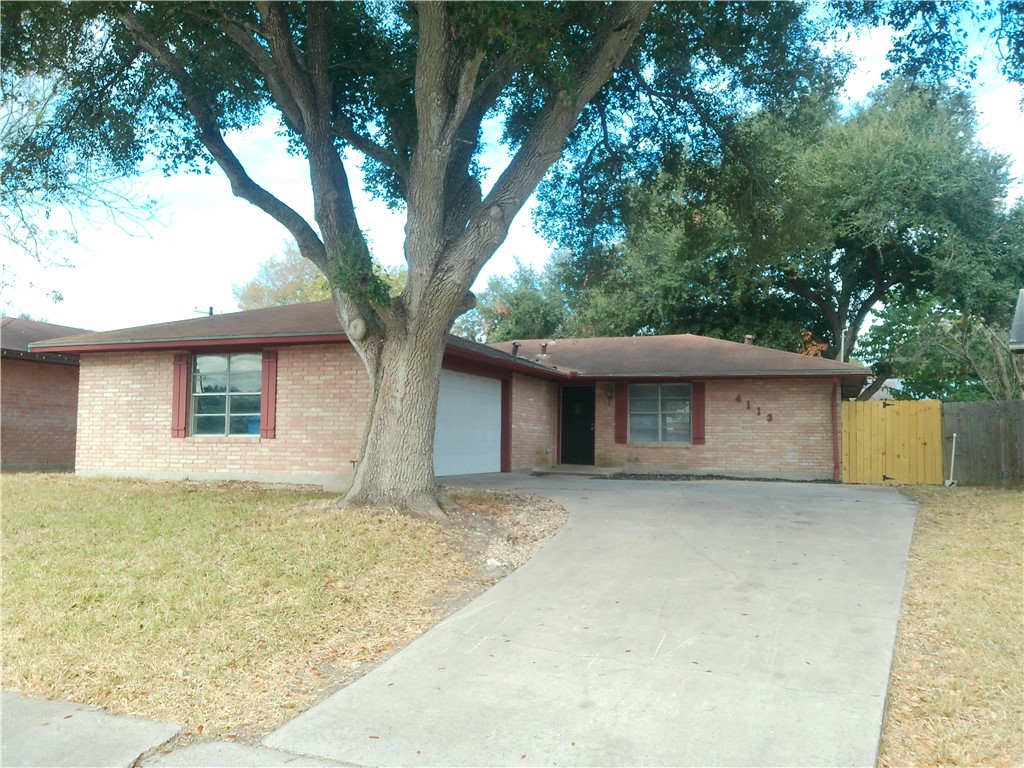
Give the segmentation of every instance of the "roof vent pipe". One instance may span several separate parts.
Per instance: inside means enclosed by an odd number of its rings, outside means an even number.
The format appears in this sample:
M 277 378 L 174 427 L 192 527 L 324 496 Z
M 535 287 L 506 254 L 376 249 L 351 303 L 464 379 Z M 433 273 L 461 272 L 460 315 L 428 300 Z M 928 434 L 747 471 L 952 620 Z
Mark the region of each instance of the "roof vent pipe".
M 754 345 L 755 336 L 751 334 L 746 334 L 744 337 L 744 345 Z
M 545 341 L 540 343 L 541 350 L 541 354 L 546 356 L 547 352 L 548 342 Z
M 512 341 L 512 356 L 517 358 L 521 344 L 517 341 Z

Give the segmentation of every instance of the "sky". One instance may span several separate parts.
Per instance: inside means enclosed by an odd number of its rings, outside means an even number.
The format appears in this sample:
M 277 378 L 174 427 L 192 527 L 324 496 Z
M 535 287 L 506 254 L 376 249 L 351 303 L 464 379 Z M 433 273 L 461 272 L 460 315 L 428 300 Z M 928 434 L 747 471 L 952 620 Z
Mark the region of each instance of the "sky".
M 98 331 L 186 319 L 206 314 L 238 311 L 231 289 L 252 279 L 262 262 L 281 255 L 289 238 L 285 229 L 267 215 L 231 194 L 227 179 L 214 167 L 209 174 L 183 174 L 167 177 L 158 172 L 148 173 L 132 185 L 135 193 L 158 200 L 157 218 L 143 227 L 128 221 L 112 222 L 102 218 L 76 220 L 77 243 L 64 245 L 44 269 L 0 242 L 0 257 L 6 270 L 17 275 L 16 286 L 0 292 L 0 307 L 5 315 L 27 314 L 37 320 Z M 989 55 L 982 65 L 974 92 L 980 117 L 979 138 L 983 144 L 1011 158 L 1012 200 L 1024 195 L 1024 117 L 1020 109 L 1022 89 L 999 76 Z M 255 180 L 312 221 L 308 171 L 304 161 L 287 155 L 272 122 L 226 138 Z M 530 214 L 531 201 L 514 221 L 507 239 L 483 270 L 473 289 L 482 290 L 489 276 L 511 274 L 517 261 L 535 268 L 544 267 L 553 249 L 534 231 Z M 402 265 L 404 217 L 365 195 L 353 179 L 353 192 L 361 225 L 368 234 L 374 256 L 384 267 Z M 874 30 L 851 43 L 858 61 L 844 94 L 850 103 L 862 102 L 879 82 L 889 41 L 885 30 Z M 501 151 L 484 155 L 483 163 L 496 173 L 501 171 Z M 48 294 L 56 289 L 64 299 L 55 303 Z M 357 163 L 348 163 L 348 173 L 355 175 Z

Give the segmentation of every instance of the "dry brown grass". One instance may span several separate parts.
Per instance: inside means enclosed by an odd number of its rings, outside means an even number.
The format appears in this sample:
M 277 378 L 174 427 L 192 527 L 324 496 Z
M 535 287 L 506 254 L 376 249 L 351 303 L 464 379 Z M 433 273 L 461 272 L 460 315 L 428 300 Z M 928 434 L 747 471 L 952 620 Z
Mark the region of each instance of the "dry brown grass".
M 900 621 L 879 762 L 883 768 L 910 766 L 1024 766 L 1024 494 L 1021 489 L 941 488 L 906 489 L 919 504 Z
M 3 643 L 0 652 L 3 686 L 36 695 L 66 699 L 185 725 L 186 733 L 230 738 L 262 733 L 287 719 L 329 689 L 423 632 L 437 620 L 438 603 L 454 585 L 464 583 L 470 567 L 453 545 L 454 532 L 401 516 L 336 510 L 329 495 L 308 491 L 285 491 L 240 484 L 202 484 L 86 479 L 63 475 L 15 475 L 2 478 Z

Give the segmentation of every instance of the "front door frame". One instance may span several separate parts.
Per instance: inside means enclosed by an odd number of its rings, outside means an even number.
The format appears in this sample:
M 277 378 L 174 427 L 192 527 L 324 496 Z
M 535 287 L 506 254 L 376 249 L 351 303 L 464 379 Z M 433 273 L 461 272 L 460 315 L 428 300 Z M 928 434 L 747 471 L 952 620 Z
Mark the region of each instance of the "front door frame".
M 570 463 L 586 466 L 595 465 L 596 407 L 596 384 L 575 384 L 563 385 L 559 388 L 558 434 L 558 464 Z M 579 423 L 571 425 L 567 424 L 567 406 L 572 407 L 581 401 L 585 411 L 589 404 L 589 420 L 586 413 L 581 414 L 582 430 Z M 569 444 L 569 456 L 566 455 L 567 438 L 576 442 Z M 589 441 L 586 439 L 589 432 Z

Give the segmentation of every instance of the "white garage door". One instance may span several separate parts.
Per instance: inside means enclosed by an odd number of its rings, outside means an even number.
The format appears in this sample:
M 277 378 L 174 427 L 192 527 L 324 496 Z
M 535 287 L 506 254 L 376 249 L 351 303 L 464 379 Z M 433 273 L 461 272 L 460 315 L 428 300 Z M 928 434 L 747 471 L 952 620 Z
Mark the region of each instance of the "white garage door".
M 435 436 L 434 459 L 435 474 L 439 476 L 499 472 L 501 468 L 501 380 L 443 370 L 441 376 Z

